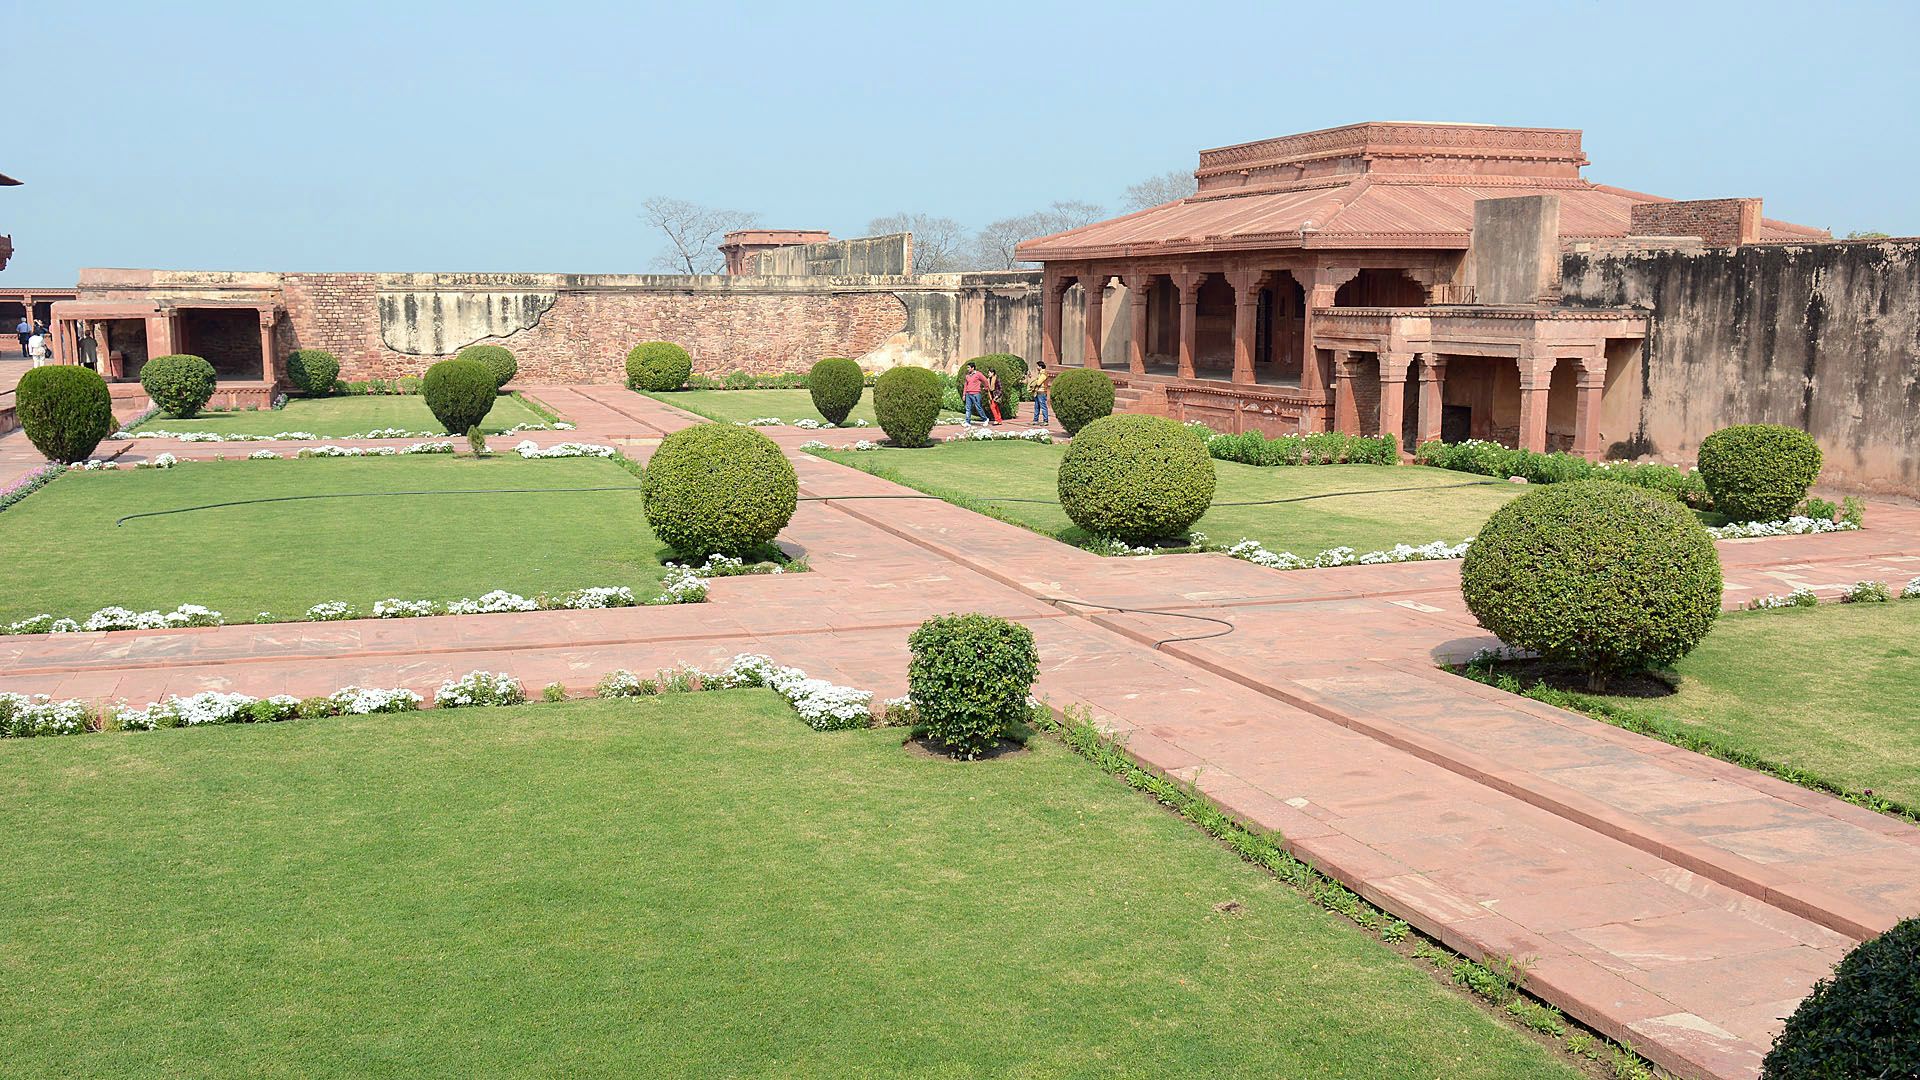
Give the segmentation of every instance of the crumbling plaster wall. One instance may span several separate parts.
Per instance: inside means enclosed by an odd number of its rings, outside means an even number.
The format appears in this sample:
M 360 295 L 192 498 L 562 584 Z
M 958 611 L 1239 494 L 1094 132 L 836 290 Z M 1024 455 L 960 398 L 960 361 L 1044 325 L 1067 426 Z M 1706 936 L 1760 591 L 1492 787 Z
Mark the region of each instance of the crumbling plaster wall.
M 1825 455 L 1824 484 L 1844 489 L 1920 497 L 1920 272 L 1920 240 L 1741 246 L 1700 252 L 1570 253 L 1562 261 L 1563 302 L 1586 305 L 1630 305 L 1651 310 L 1649 334 L 1640 362 L 1638 424 L 1624 450 L 1678 461 L 1693 457 L 1703 437 L 1728 423 L 1773 422 L 1802 427 L 1814 435 Z

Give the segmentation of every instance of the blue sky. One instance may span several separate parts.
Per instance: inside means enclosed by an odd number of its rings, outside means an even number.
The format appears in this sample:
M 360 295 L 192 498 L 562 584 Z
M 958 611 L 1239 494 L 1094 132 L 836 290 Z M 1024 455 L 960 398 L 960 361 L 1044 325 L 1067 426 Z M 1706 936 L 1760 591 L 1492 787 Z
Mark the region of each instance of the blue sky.
M 1127 184 L 1171 168 L 1192 169 L 1197 149 L 1369 119 L 1427 119 L 1584 128 L 1590 179 L 1676 197 L 1763 195 L 1768 216 L 1835 229 L 1920 234 L 1918 68 L 1893 59 L 1920 34 L 1920 4 L 1592 3 L 1297 5 L 1242 3 L 671 4 L 571 3 L 58 3 L 0 0 L 0 24 L 8 28 L 8 131 L 0 169 L 27 184 L 0 190 L 0 226 L 20 248 L 0 287 L 69 283 L 82 265 L 225 269 L 644 272 L 660 245 L 638 216 L 642 199 L 660 193 L 759 213 L 761 224 L 859 234 L 870 217 L 901 210 L 943 214 L 973 226 L 1068 198 L 1113 205 Z

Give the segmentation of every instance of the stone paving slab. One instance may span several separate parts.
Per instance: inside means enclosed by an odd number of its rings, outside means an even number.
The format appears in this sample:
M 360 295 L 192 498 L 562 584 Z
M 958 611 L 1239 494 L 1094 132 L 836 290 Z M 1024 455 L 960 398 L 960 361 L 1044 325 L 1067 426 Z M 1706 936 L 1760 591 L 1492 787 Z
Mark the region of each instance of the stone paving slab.
M 1057 706 L 1086 706 L 1144 764 L 1187 780 L 1245 822 L 1280 833 L 1288 847 L 1399 917 L 1467 955 L 1531 958 L 1529 989 L 1684 1075 L 1750 1078 L 1782 1017 L 1858 936 L 1920 906 L 1920 830 L 1808 791 L 1433 670 L 1489 642 L 1458 601 L 1458 563 L 1405 564 L 1280 573 L 1214 555 L 1108 560 L 926 498 L 855 498 L 914 494 L 864 473 L 798 454 L 804 504 L 785 536 L 808 554 L 813 574 L 716 580 L 711 604 L 676 607 L 0 639 L 0 684 L 77 696 L 141 698 L 211 688 L 318 694 L 350 682 L 430 688 L 477 666 L 512 672 L 533 688 L 555 680 L 580 693 L 608 670 L 718 665 L 739 651 L 764 652 L 817 676 L 891 695 L 904 691 L 907 629 L 941 610 L 989 610 L 1026 622 L 1041 644 L 1041 691 Z M 1896 582 L 1920 572 L 1920 511 L 1875 505 L 1866 532 L 1721 544 L 1730 604 L 1801 581 L 1834 589 L 1865 575 Z M 614 387 L 535 388 L 534 395 L 584 423 L 566 438 L 604 442 L 617 433 L 643 458 L 650 437 L 696 421 L 679 410 Z M 1167 643 L 1223 628 L 1172 614 L 1119 614 L 1048 598 L 1206 616 L 1233 624 L 1230 636 Z M 819 432 L 771 431 L 789 449 Z

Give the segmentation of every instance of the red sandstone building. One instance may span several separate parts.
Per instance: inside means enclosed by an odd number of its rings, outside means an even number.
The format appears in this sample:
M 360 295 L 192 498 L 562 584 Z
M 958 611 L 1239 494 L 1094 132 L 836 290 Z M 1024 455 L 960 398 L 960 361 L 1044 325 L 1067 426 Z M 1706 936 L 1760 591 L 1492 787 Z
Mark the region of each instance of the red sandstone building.
M 1625 392 L 1648 329 L 1645 311 L 1557 304 L 1562 252 L 1824 240 L 1826 232 L 1762 219 L 1757 198 L 1683 203 L 1587 181 L 1580 131 L 1432 123 L 1364 123 L 1200 152 L 1193 197 L 1022 243 L 1019 256 L 1044 265 L 1042 342 L 1045 359 L 1108 367 L 1138 405 L 1229 431 L 1395 433 L 1405 448 L 1427 438 L 1486 438 L 1534 449 L 1570 449 L 1594 458 L 1605 453 L 1599 422 L 1611 387 Z M 1081 309 L 1079 341 L 1063 342 L 1067 307 Z

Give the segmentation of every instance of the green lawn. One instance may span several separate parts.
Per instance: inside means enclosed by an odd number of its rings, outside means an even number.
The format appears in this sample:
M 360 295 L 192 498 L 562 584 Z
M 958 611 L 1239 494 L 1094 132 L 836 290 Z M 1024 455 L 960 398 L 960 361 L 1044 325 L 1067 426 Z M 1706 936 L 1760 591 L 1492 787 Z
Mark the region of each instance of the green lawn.
M 365 395 L 317 399 L 292 399 L 280 410 L 209 411 L 187 420 L 159 415 L 140 426 L 142 430 L 202 431 L 226 434 L 269 435 L 285 431 L 309 432 L 321 437 L 336 438 L 390 427 L 419 432 L 439 432 L 443 429 L 418 395 Z M 482 428 L 490 434 L 523 424 L 545 423 L 545 419 L 514 397 L 502 395 L 488 415 Z
M 31 740 L 0 745 L 0 801 L 24 808 L 0 865 L 0 1035 L 8 1075 L 879 1077 L 1250 1076 L 1385 1078 L 1577 1077 L 1572 1068 L 1405 961 L 1054 743 L 998 762 L 962 764 L 905 753 L 897 729 L 815 734 L 768 691 L 475 710 L 454 722 L 433 713 Z
M 1225 544 L 1252 537 L 1275 551 L 1289 550 L 1309 558 L 1319 551 L 1345 545 L 1362 552 L 1438 540 L 1457 542 L 1475 533 L 1491 512 L 1526 488 L 1450 471 L 1411 466 L 1336 465 L 1264 468 L 1214 460 L 1217 479 L 1215 507 L 1195 526 L 1213 541 Z M 1056 476 L 1064 445 L 974 442 L 941 444 L 929 449 L 822 452 L 820 456 L 887 477 L 940 497 L 979 500 L 1010 520 L 1075 544 L 1088 538 L 1054 501 L 1044 504 L 987 501 L 996 498 L 1057 499 Z M 1273 505 L 1232 507 L 1218 505 L 1355 491 L 1372 493 Z M 1434 490 L 1388 491 L 1399 487 Z
M 1897 600 L 1889 604 L 1833 605 L 1723 615 L 1701 645 L 1675 667 L 1682 678 L 1679 693 L 1667 698 L 1633 699 L 1577 694 L 1574 700 L 1603 703 L 1610 713 L 1644 720 L 1666 730 L 1683 732 L 1810 772 L 1852 791 L 1866 790 L 1913 807 L 1920 801 L 1920 600 Z
M 807 389 L 728 390 L 689 390 L 646 395 L 660 401 L 715 420 L 726 422 L 740 422 L 776 416 L 787 423 L 802 418 L 825 422 L 813 403 Z M 868 386 L 863 392 L 860 400 L 848 416 L 848 423 L 863 419 L 870 425 L 875 422 L 871 399 L 872 388 Z
M 449 600 L 504 588 L 524 595 L 598 585 L 627 585 L 649 597 L 657 592 L 665 550 L 646 525 L 636 477 L 604 459 L 524 460 L 507 454 L 477 461 L 465 455 L 369 459 L 191 462 L 170 469 L 68 474 L 0 515 L 0 622 L 44 613 L 80 619 L 106 605 L 167 611 L 186 601 L 222 611 L 229 621 L 247 621 L 263 610 L 291 619 L 322 600 L 347 600 L 364 610 L 381 598 Z M 228 507 L 113 524 L 121 515 L 236 500 L 333 493 L 603 487 L 617 491 L 433 495 L 305 500 Z

